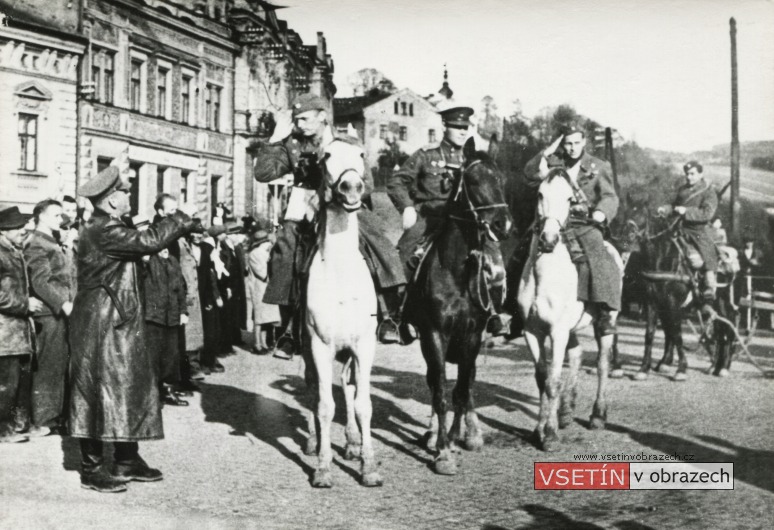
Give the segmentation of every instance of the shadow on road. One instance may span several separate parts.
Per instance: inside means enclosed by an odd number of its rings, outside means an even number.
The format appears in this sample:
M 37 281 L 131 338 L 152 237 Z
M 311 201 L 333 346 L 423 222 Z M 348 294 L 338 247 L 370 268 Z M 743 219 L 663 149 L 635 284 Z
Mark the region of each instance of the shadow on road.
M 299 409 L 289 407 L 279 401 L 237 388 L 231 386 L 201 383 L 201 405 L 207 422 L 220 423 L 230 426 L 232 430 L 232 435 L 244 435 L 248 433 L 275 449 L 283 456 L 297 465 L 311 477 L 314 469 L 304 461 L 301 455 L 288 449 L 279 438 L 290 438 L 301 445 L 302 438 L 301 431 L 306 429 L 306 419 Z
M 432 461 L 420 447 L 419 440 L 420 434 L 412 428 L 416 427 L 423 428 L 422 424 L 399 407 L 395 402 L 380 397 L 372 393 L 371 397 L 373 412 L 371 425 L 373 439 L 424 464 L 429 465 Z M 285 376 L 269 385 L 273 388 L 281 390 L 294 396 L 298 404 L 304 409 L 308 407 L 306 399 L 306 387 L 302 376 Z M 333 390 L 336 407 L 334 422 L 344 426 L 346 422 L 345 398 L 341 386 L 335 383 Z M 387 431 L 398 437 L 402 443 L 397 443 L 379 434 L 376 430 Z M 344 452 L 343 448 L 338 448 L 341 456 Z
M 666 433 L 648 432 L 639 432 L 623 426 L 608 423 L 607 428 L 611 431 L 629 435 L 633 441 L 669 455 L 676 453 L 680 455 L 693 455 L 693 462 L 734 462 L 734 480 L 740 480 L 751 485 L 774 493 L 774 475 L 770 472 L 774 464 L 774 451 L 749 449 L 712 436 L 696 436 L 705 443 L 724 448 L 722 450 Z

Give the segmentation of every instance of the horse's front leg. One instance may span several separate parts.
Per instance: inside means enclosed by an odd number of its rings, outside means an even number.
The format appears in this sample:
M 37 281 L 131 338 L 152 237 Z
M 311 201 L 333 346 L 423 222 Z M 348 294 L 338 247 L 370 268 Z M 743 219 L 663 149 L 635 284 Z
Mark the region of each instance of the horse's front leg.
M 345 432 L 346 438 L 346 445 L 344 458 L 347 460 L 355 460 L 361 458 L 361 436 L 356 416 L 355 407 L 356 383 L 356 374 L 357 366 L 352 366 L 357 363 L 355 357 L 351 355 L 346 361 L 343 368 L 341 379 L 345 397 L 345 401 L 347 420 Z
M 311 351 L 310 344 L 311 340 L 307 332 L 300 345 L 304 362 L 304 372 L 306 388 L 305 399 L 308 412 L 307 417 L 307 424 L 308 434 L 304 450 L 304 454 L 309 455 L 314 455 L 318 454 L 319 442 L 319 421 L 317 417 L 317 408 L 319 392 L 318 378 L 314 359 Z
M 545 389 L 545 395 L 547 399 L 546 408 L 546 421 L 542 443 L 543 450 L 549 452 L 558 451 L 560 442 L 558 432 L 559 428 L 558 417 L 558 412 L 562 390 L 562 367 L 569 338 L 569 330 L 565 328 L 559 330 L 553 330 L 551 334 L 551 353 Z
M 639 371 L 634 376 L 634 381 L 641 381 L 647 379 L 651 369 L 653 344 L 657 325 L 657 314 L 652 299 L 655 295 L 652 286 L 649 286 L 646 301 L 644 307 L 646 324 L 644 342 L 644 354 Z
M 458 368 L 458 377 L 453 393 L 453 401 L 455 414 L 451 437 L 453 442 L 460 442 L 466 450 L 478 450 L 483 446 L 484 442 L 473 399 L 473 389 L 476 373 L 476 360 L 481 344 L 481 334 L 471 334 L 466 345 L 466 349 L 463 353 Z M 464 429 L 461 427 L 464 418 Z
M 335 410 L 335 404 L 332 393 L 334 351 L 317 336 L 313 335 L 311 339 L 312 353 L 317 371 L 318 391 L 317 417 L 319 424 L 319 429 L 318 433 L 319 439 L 318 466 L 314 473 L 312 480 L 312 487 L 329 488 L 333 486 L 331 467 L 332 460 L 331 435 L 331 428 Z
M 437 416 L 438 426 L 436 448 L 437 455 L 433 464 L 433 468 L 436 473 L 446 475 L 453 475 L 457 473 L 456 459 L 451 449 L 446 426 L 446 415 L 448 406 L 445 389 L 446 385 L 445 363 L 446 345 L 437 330 L 427 330 L 420 331 L 421 348 L 427 364 L 427 380 L 431 393 L 433 412 Z
M 545 354 L 545 337 L 530 330 L 525 330 L 525 340 L 532 355 L 535 366 L 535 377 L 538 388 L 540 400 L 540 406 L 537 425 L 534 432 L 536 444 L 541 445 L 545 435 L 545 428 L 548 421 L 548 399 L 546 393 L 548 374 L 547 360 Z
M 355 408 L 356 415 L 362 436 L 361 463 L 361 482 L 364 486 L 371 487 L 382 486 L 383 480 L 378 470 L 378 465 L 375 459 L 371 431 L 372 405 L 370 393 L 370 377 L 375 351 L 375 332 L 365 336 L 361 337 L 356 359 L 355 374 L 356 385 Z
M 598 384 L 597 393 L 590 420 L 590 429 L 604 429 L 607 418 L 607 413 L 606 390 L 608 380 L 609 358 L 614 340 L 614 334 L 601 335 L 595 329 L 595 334 L 599 350 L 597 362 L 598 366 Z
M 572 332 L 567 352 L 569 360 L 569 365 L 565 384 L 562 393 L 558 419 L 560 430 L 566 427 L 573 423 L 576 404 L 578 374 L 579 374 L 583 351 L 581 346 L 577 343 L 577 339 Z

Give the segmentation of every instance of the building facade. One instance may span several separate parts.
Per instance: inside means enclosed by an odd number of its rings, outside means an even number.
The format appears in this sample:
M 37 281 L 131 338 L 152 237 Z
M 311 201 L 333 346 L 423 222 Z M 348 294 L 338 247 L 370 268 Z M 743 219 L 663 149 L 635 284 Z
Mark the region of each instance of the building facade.
M 76 186 L 77 110 L 78 69 L 87 45 L 86 40 L 55 27 L 53 22 L 45 19 L 29 19 L 18 16 L 8 2 L 1 2 L 0 9 L 4 24 L 0 26 L 0 125 L 0 209 L 15 205 L 28 212 L 41 198 L 74 195 Z
M 0 0 L 0 13 L 10 11 L 12 29 L 0 29 L 2 51 L 0 74 L 3 124 L 13 119 L 14 127 L 4 127 L 0 163 L 0 201 L 9 204 L 34 203 L 45 198 L 74 193 L 78 186 L 112 164 L 120 168 L 125 177 L 133 177 L 132 213 L 150 217 L 156 196 L 164 191 L 179 196 L 182 202 L 196 202 L 202 218 L 210 220 L 215 204 L 223 201 L 236 216 L 270 217 L 277 203 L 268 192 L 282 190 L 253 183 L 250 145 L 271 133 L 270 123 L 279 109 L 286 108 L 297 94 L 310 91 L 331 100 L 336 89 L 332 81 L 333 65 L 322 33 L 310 47 L 275 14 L 279 8 L 263 0 L 15 0 Z M 31 20 L 67 30 L 56 38 L 35 26 L 24 42 L 16 21 Z M 47 148 L 39 153 L 37 165 L 25 161 L 18 149 L 34 142 Z M 37 122 L 23 116 L 25 125 L 16 125 L 20 111 L 35 104 L 48 113 Z

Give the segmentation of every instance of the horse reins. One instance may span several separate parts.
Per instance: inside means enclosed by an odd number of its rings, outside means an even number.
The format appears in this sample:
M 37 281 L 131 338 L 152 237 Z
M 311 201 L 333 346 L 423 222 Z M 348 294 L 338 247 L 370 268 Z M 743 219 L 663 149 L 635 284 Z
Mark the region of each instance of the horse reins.
M 465 185 L 465 174 L 473 167 L 481 163 L 481 160 L 475 160 L 469 166 L 468 164 L 460 178 L 454 198 L 455 204 L 460 196 L 464 194 L 465 199 L 467 203 L 467 208 L 462 210 L 462 213 L 472 213 L 473 217 L 472 219 L 451 214 L 447 214 L 449 218 L 465 222 L 474 223 L 484 230 L 487 236 L 493 241 L 497 242 L 499 240 L 494 233 L 491 228 L 488 221 L 482 220 L 478 212 L 484 210 L 509 207 L 506 203 L 498 203 L 476 206 L 473 204 Z

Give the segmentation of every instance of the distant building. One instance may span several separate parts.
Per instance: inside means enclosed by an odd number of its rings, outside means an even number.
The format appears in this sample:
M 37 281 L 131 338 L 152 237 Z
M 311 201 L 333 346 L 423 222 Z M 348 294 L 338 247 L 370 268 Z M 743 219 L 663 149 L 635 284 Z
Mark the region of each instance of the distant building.
M 10 6 L 11 2 L 0 2 L 0 17 L 4 18 L 0 30 L 0 150 L 0 209 L 18 204 L 23 211 L 30 212 L 35 204 L 43 198 L 74 194 L 76 186 L 76 137 L 78 73 L 79 64 L 88 43 L 86 39 L 67 31 L 67 25 L 60 21 L 49 20 L 44 17 L 24 17 Z

